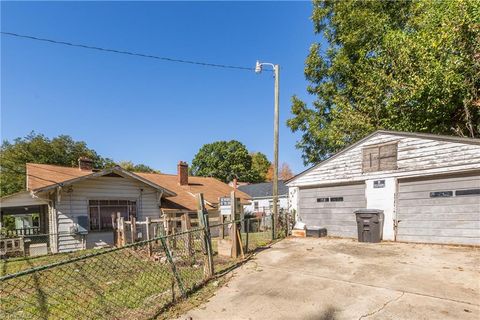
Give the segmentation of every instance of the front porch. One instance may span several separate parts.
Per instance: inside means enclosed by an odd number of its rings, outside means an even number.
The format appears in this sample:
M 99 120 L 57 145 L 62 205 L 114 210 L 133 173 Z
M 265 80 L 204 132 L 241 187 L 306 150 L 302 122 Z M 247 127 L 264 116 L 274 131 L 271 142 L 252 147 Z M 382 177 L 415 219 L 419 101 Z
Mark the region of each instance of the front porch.
M 40 199 L 32 198 L 28 192 L 24 192 L 2 198 L 0 212 L 0 256 L 33 256 L 47 254 L 50 250 L 50 244 L 51 240 L 49 234 L 48 203 Z
M 23 236 L 29 236 L 49 233 L 48 232 L 48 209 L 47 205 L 37 205 L 33 206 L 5 207 L 1 207 L 0 226 L 3 235 L 12 237 Z

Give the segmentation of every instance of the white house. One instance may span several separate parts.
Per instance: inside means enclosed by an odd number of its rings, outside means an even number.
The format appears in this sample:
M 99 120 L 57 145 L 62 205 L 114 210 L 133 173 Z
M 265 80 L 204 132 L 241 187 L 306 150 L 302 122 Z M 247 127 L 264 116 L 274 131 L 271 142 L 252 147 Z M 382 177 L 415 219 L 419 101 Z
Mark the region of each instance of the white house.
M 306 223 L 307 227 L 325 227 L 329 235 L 345 237 L 357 237 L 357 229 L 354 211 L 363 208 L 383 210 L 385 217 L 383 233 L 383 240 L 436 243 L 469 244 L 480 245 L 480 139 L 403 132 L 377 131 L 291 179 L 287 183 L 293 201 L 292 206 L 298 213 L 298 219 Z
M 132 216 L 140 221 L 149 217 L 158 219 L 164 215 L 175 215 L 197 211 L 196 194 L 203 193 L 206 207 L 209 211 L 218 213 L 219 198 L 229 195 L 233 188 L 214 178 L 188 176 L 188 165 L 184 162 L 178 163 L 178 171 L 176 175 L 167 174 L 130 172 L 119 167 L 100 170 L 92 169 L 92 160 L 81 158 L 77 168 L 31 163 L 26 164 L 26 191 L 0 198 L 1 220 L 4 225 L 9 221 L 13 232 L 22 237 L 44 235 L 48 236 L 48 248 L 50 252 L 63 252 L 95 247 L 98 243 L 113 245 L 113 230 L 112 215 L 120 214 L 127 220 Z M 236 193 L 243 203 L 248 202 L 248 196 L 241 192 Z M 22 221 L 22 226 L 18 225 L 17 221 Z
M 251 199 L 250 203 L 244 205 L 243 209 L 245 214 L 249 213 L 253 214 L 262 213 L 268 215 L 271 213 L 273 206 L 273 187 L 272 182 L 266 182 L 264 183 L 258 183 L 239 186 L 238 189 L 243 192 L 247 194 Z M 288 188 L 282 180 L 278 180 L 278 206 L 279 210 L 288 210 Z

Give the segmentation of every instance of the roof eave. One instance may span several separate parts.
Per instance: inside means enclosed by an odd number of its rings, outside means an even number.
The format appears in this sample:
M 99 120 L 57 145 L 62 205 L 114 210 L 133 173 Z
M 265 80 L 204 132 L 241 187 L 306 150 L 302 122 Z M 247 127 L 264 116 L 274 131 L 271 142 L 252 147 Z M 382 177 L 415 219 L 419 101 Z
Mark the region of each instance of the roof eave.
M 32 190 L 34 194 L 35 193 L 44 192 L 52 190 L 57 188 L 66 186 L 88 179 L 103 176 L 110 173 L 115 173 L 127 176 L 134 179 L 138 180 L 154 188 L 163 192 L 163 196 L 166 197 L 176 196 L 177 194 L 174 192 L 154 183 L 135 174 L 125 170 L 120 167 L 113 167 L 96 172 L 83 176 L 75 178 L 58 183 L 43 187 Z
M 413 137 L 446 141 L 457 143 L 464 143 L 471 144 L 480 145 L 480 139 L 460 137 L 441 135 L 422 133 L 406 132 L 399 131 L 381 130 L 377 130 L 356 142 L 339 151 L 330 157 L 324 160 L 301 172 L 290 179 L 285 181 L 286 186 L 290 183 L 314 169 L 319 167 L 332 160 L 341 154 L 357 146 L 366 141 L 372 137 L 378 134 L 383 134 L 396 135 L 408 137 Z

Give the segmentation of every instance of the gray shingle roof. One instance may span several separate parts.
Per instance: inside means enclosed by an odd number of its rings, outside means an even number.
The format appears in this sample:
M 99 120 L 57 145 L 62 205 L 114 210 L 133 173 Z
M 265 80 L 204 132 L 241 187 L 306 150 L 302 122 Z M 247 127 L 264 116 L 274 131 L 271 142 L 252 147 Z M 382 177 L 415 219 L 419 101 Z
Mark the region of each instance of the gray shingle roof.
M 272 182 L 267 182 L 263 183 L 259 183 L 240 186 L 238 188 L 239 190 L 244 192 L 248 194 L 249 196 L 253 198 L 272 197 L 273 190 Z M 282 180 L 278 180 L 278 196 L 284 196 L 288 195 L 288 188 Z

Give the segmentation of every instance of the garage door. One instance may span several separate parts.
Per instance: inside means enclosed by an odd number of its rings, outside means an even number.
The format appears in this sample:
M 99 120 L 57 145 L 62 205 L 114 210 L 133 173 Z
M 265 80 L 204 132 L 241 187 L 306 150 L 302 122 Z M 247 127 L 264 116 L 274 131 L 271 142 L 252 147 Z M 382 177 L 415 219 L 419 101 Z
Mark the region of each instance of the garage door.
M 446 178 L 420 179 L 399 181 L 397 216 L 398 223 L 397 240 L 402 241 L 461 244 L 480 244 L 480 174 L 467 175 Z
M 308 226 L 316 226 L 326 228 L 328 235 L 344 237 L 357 237 L 357 230 L 355 217 L 353 212 L 358 209 L 366 207 L 365 190 L 365 183 L 360 184 L 317 188 L 299 189 L 299 215 L 304 223 Z

